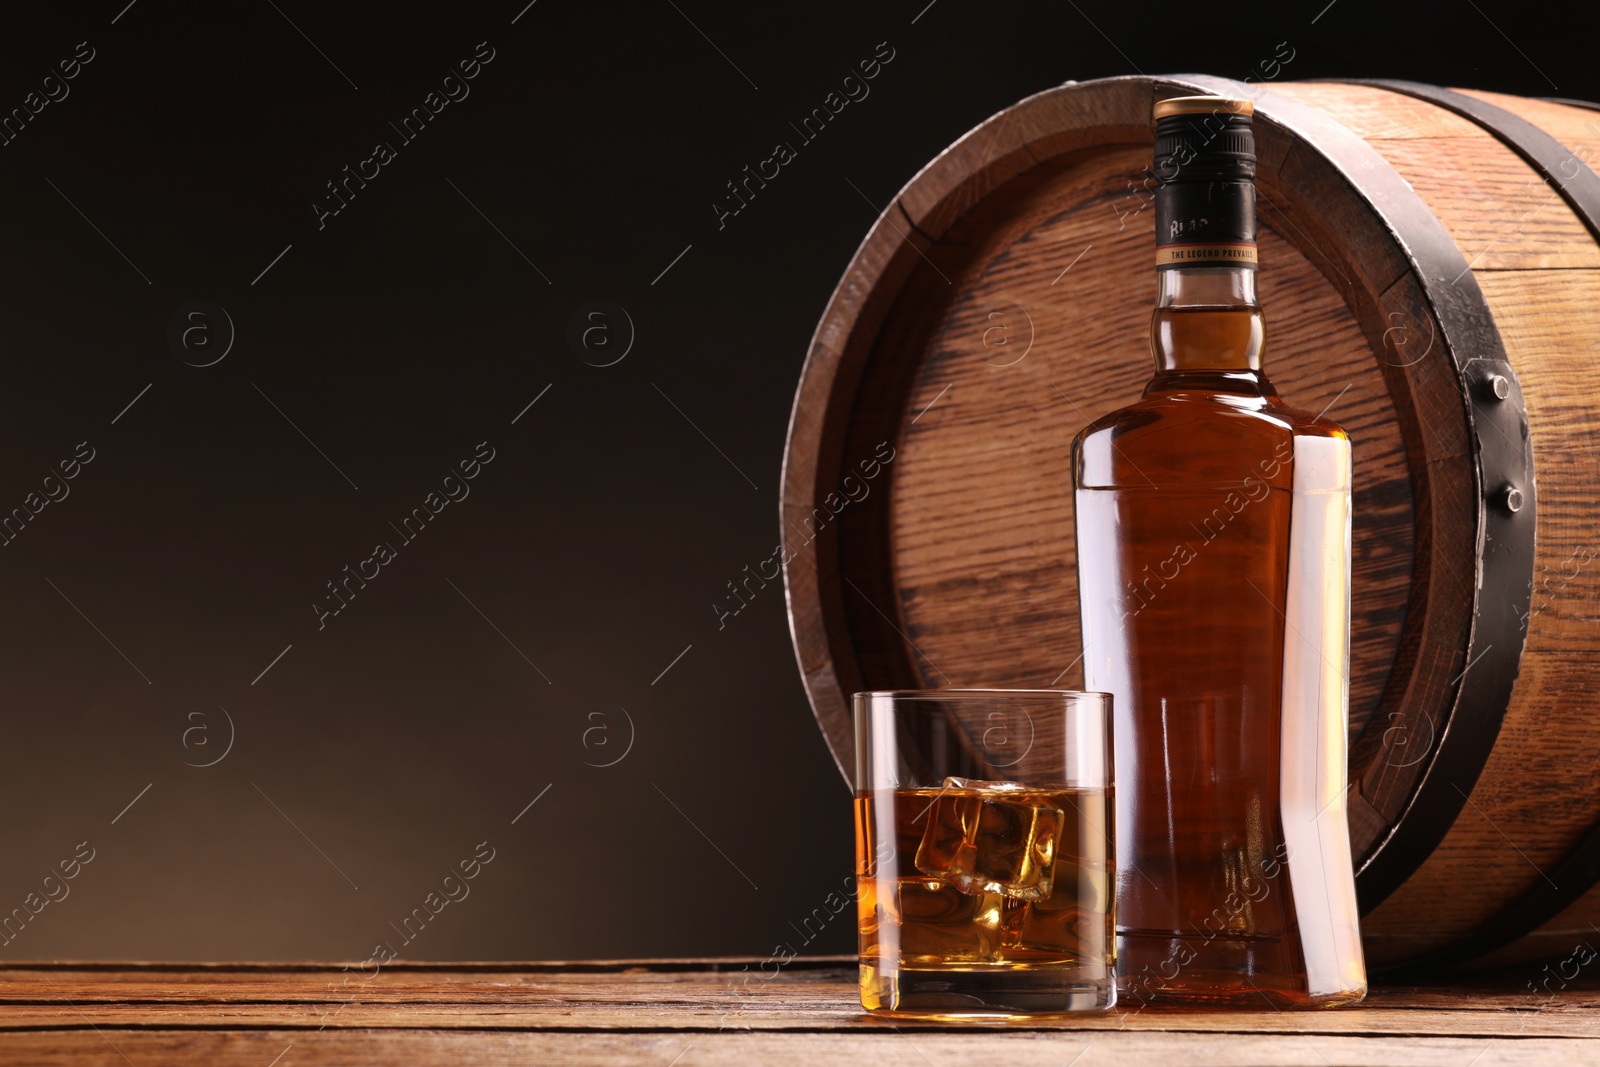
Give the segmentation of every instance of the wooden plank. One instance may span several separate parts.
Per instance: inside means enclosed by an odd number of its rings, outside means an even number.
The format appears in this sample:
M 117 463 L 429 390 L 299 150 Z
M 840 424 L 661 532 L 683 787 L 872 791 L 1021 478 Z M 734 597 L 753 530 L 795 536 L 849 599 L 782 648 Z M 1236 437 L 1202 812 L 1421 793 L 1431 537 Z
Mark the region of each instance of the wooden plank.
M 1374 146 L 1407 179 L 1445 225 L 1474 271 L 1600 267 L 1600 246 L 1561 196 L 1527 163 L 1487 132 L 1480 131 L 1474 136 L 1374 142 Z
M 850 1064 L 862 1067 L 980 1063 L 1024 1067 L 1168 1067 L 1179 1062 L 1187 1067 L 1299 1067 L 1421 1065 L 1432 1067 L 1561 1067 L 1592 1064 L 1600 1055 L 1600 1041 L 1589 1039 L 1527 1039 L 1496 1041 L 1456 1037 L 1399 1040 L 1374 1036 L 1240 1035 L 1187 1035 L 1103 1032 L 1092 1036 L 1025 1032 L 912 1033 L 884 1026 L 875 1033 L 784 1035 L 760 1033 L 663 1034 L 475 1033 L 425 1030 L 405 1032 L 203 1032 L 181 1031 L 16 1033 L 0 1036 L 0 1063 L 48 1067 L 125 1067 L 144 1064 L 261 1067 L 407 1063 L 521 1067 L 576 1064 L 638 1064 L 653 1067 L 743 1067 L 769 1063 Z
M 1562 650 L 1593 653 L 1600 598 L 1600 533 L 1593 505 L 1600 492 L 1600 465 L 1596 464 L 1594 442 L 1600 438 L 1600 403 L 1590 386 L 1600 338 L 1600 271 L 1518 271 L 1485 273 L 1478 278 L 1519 377 L 1527 406 L 1538 482 L 1539 525 L 1534 586 L 1526 646 L 1530 650 Z M 1568 735 L 1580 750 L 1564 749 L 1564 756 L 1590 764 L 1600 755 L 1600 738 L 1587 738 L 1581 733 Z M 1549 689 L 1550 700 L 1569 700 L 1584 691 L 1570 687 Z
M 1482 133 L 1472 122 L 1427 102 L 1371 86 L 1318 82 L 1276 82 L 1271 87 L 1272 93 L 1293 99 L 1326 112 L 1367 141 L 1400 140 L 1407 141 L 1422 138 L 1476 136 Z
M 864 1015 L 857 1000 L 854 967 L 836 959 L 796 960 L 779 969 L 770 961 L 750 959 L 701 964 L 696 970 L 661 964 L 586 965 L 593 969 L 553 970 L 541 966 L 390 966 L 371 978 L 334 966 L 219 968 L 134 967 L 104 970 L 65 965 L 0 970 L 0 1031 L 158 1028 L 328 1030 L 385 1028 L 412 1029 L 774 1031 L 881 1030 L 885 1022 Z M 1530 985 L 1543 973 L 1526 968 L 1474 980 L 1462 987 L 1405 986 L 1375 989 L 1357 1008 L 1307 1013 L 1276 1011 L 1183 1012 L 1136 1007 L 1028 1023 L 1028 1030 L 1366 1034 L 1501 1037 L 1600 1037 L 1600 975 L 1579 974 L 1564 988 L 1554 979 L 1549 994 Z M 942 1025 L 908 1020 L 895 1024 L 905 1030 L 947 1030 Z
M 1600 170 L 1600 114 L 1590 110 L 1538 99 L 1471 89 L 1455 89 L 1457 91 L 1503 108 L 1523 118 L 1557 139 L 1592 170 Z
M 882 1029 L 884 1021 L 863 1015 L 853 1000 L 854 988 L 838 985 L 803 996 L 765 994 L 752 999 L 686 1004 L 627 998 L 637 991 L 612 987 L 592 990 L 588 996 L 545 994 L 521 1003 L 489 1000 L 474 1004 L 422 1002 L 254 1003 L 158 1005 L 115 1002 L 72 1005 L 7 1005 L 0 1035 L 36 1030 L 118 1030 L 178 1028 L 220 1030 L 273 1029 L 306 1031 L 436 1029 L 611 1032 L 638 1030 L 697 1032 L 755 1031 L 793 1034 Z M 1593 1008 L 1534 1011 L 1532 997 L 1525 1012 L 1448 1007 L 1441 1010 L 1362 1008 L 1310 1013 L 1254 1011 L 1192 1013 L 1147 1009 L 1014 1024 L 1007 1028 L 1054 1032 L 1287 1033 L 1388 1035 L 1394 1037 L 1474 1037 L 1482 1040 L 1538 1037 L 1600 1039 Z M 958 1025 L 899 1020 L 901 1029 L 948 1029 Z
M 1500 967 L 1520 965 L 1531 970 L 1530 960 L 1553 960 L 1570 957 L 1581 945 L 1595 943 L 1596 928 L 1591 917 L 1600 914 L 1600 886 L 1592 886 L 1579 898 L 1537 929 L 1511 945 L 1483 958 L 1479 963 L 1485 966 Z
M 1508 900 L 1544 881 L 1553 887 L 1552 872 L 1588 828 L 1600 803 L 1600 736 L 1589 730 L 1600 590 L 1600 532 L 1592 515 L 1600 484 L 1593 446 L 1600 418 L 1589 380 L 1600 322 L 1600 270 L 1487 270 L 1476 273 L 1524 392 L 1536 470 L 1539 520 L 1532 594 L 1519 680 L 1499 738 L 1462 816 L 1412 880 L 1362 920 L 1370 944 L 1369 963 L 1388 963 L 1442 947 L 1477 929 L 1485 920 L 1485 902 L 1496 895 Z M 1497 959 L 1502 962 L 1570 951 L 1574 940 L 1539 938 Z M 1568 917 L 1590 921 L 1600 914 L 1600 893 Z M 1544 743 L 1552 735 L 1564 738 L 1558 747 Z M 1460 887 L 1452 893 L 1438 893 L 1440 884 Z
M 1461 985 L 1378 988 L 1359 1008 L 1320 1012 L 1117 1011 L 1015 1025 L 959 1025 L 869 1018 L 858 1009 L 852 961 L 835 957 L 791 960 L 781 968 L 759 959 L 543 964 L 393 964 L 368 977 L 351 965 L 167 965 L 33 964 L 0 969 L 0 1064 L 343 1065 L 408 1063 L 730 1065 L 792 1061 L 878 1064 L 986 1062 L 1014 1065 L 1112 1064 L 1135 1067 L 1186 1065 L 1563 1065 L 1595 1062 L 1600 1053 L 1600 976 L 1580 973 L 1553 993 L 1531 992 L 1534 974 L 1511 971 L 1466 977 Z

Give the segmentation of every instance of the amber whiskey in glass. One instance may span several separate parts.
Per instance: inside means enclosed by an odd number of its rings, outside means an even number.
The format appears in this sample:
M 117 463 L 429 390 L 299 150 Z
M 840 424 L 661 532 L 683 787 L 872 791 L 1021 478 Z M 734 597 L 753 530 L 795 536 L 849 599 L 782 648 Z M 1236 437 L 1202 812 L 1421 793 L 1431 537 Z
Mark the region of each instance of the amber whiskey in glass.
M 1138 403 L 1093 421 L 1074 440 L 1076 531 L 1086 689 L 1113 693 L 1116 796 L 1118 998 L 1125 1011 L 1158 1004 L 1319 1007 L 1358 1001 L 1366 990 L 1345 808 L 1349 638 L 1351 455 L 1347 434 L 1330 419 L 1286 405 L 1262 370 L 1266 331 L 1256 292 L 1252 106 L 1244 100 L 1183 98 L 1158 103 L 1156 153 L 1159 296 L 1150 331 L 1156 370 Z
M 940 689 L 860 692 L 854 695 L 856 876 L 862 1006 L 873 1014 L 947 1020 L 1013 1020 L 1110 1008 L 1115 1002 L 1114 916 L 1110 699 L 1106 694 L 1054 690 Z

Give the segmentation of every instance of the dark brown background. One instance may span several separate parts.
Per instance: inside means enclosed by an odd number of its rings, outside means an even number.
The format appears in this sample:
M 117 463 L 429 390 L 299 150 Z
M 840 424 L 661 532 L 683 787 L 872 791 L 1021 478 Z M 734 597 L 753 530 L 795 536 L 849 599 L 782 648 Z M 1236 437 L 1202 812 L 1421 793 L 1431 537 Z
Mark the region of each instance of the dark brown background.
M 780 587 L 769 586 L 720 630 L 714 604 L 777 544 L 776 482 L 790 400 L 812 326 L 858 240 L 904 180 L 963 131 L 1020 97 L 1069 79 L 1184 70 L 1247 77 L 1286 40 L 1296 55 L 1281 77 L 1394 76 L 1540 95 L 1600 98 L 1591 52 L 1598 21 L 1490 0 L 1408 5 L 1362 0 L 1265 5 L 989 4 L 950 0 L 766 8 L 702 1 L 310 5 L 298 0 L 214 5 L 117 0 L 8 15 L 0 46 L 0 111 L 9 111 L 85 39 L 97 55 L 0 155 L 0 513 L 9 512 L 85 439 L 97 458 L 1 552 L 0 915 L 24 904 L 51 867 L 87 839 L 96 858 L 0 952 L 7 958 L 365 958 L 385 939 L 413 959 L 558 958 L 849 950 L 848 912 L 808 945 L 794 928 L 850 871 L 848 796 L 810 719 L 789 646 Z M 343 566 L 354 564 L 484 439 L 498 457 L 323 631 L 310 608 Z M 481 40 L 496 59 L 320 232 L 310 204 L 347 163 L 353 166 Z M 746 163 L 754 165 L 884 40 L 896 58 L 747 208 L 719 231 L 712 203 Z M 584 364 L 565 339 L 574 309 L 597 298 L 625 307 L 638 336 L 626 359 L 605 369 Z M 238 338 L 216 366 L 190 367 L 167 344 L 168 318 L 194 298 L 225 307 Z M 497 857 L 409 946 L 390 929 L 485 839 Z

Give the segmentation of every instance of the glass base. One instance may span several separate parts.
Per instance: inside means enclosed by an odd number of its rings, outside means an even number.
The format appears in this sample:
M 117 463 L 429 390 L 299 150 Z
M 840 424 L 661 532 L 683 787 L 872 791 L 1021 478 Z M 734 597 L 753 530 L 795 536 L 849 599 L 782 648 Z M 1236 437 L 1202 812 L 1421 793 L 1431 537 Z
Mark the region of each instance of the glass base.
M 952 1020 L 1013 1020 L 1108 1009 L 1116 1003 L 1115 984 L 1109 973 L 1103 981 L 1084 980 L 1081 966 L 1075 965 L 1070 970 L 1046 967 L 940 968 L 903 968 L 888 973 L 863 962 L 859 973 L 862 1006 L 873 1015 Z

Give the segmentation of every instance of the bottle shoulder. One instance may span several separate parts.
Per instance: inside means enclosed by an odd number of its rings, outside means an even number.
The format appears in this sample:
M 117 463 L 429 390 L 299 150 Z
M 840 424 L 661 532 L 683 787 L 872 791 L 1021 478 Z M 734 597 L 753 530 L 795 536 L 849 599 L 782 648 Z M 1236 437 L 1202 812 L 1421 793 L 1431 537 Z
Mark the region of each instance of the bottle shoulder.
M 1134 403 L 1096 418 L 1077 432 L 1075 443 L 1097 434 L 1144 435 L 1169 432 L 1180 427 L 1199 431 L 1285 433 L 1295 436 L 1310 436 L 1348 439 L 1348 433 L 1325 413 L 1314 413 L 1288 405 L 1274 393 L 1259 395 L 1188 390 L 1148 392 Z
M 1245 477 L 1262 477 L 1274 487 L 1290 488 L 1297 438 L 1320 438 L 1339 442 L 1348 450 L 1348 434 L 1328 417 L 1289 406 L 1271 392 L 1255 395 L 1187 390 L 1147 392 L 1138 402 L 1102 416 L 1079 431 L 1073 443 L 1075 481 L 1079 487 L 1193 484 L 1237 484 Z

